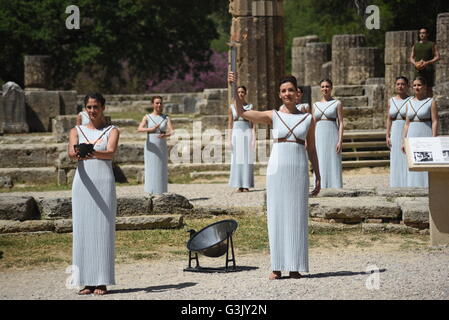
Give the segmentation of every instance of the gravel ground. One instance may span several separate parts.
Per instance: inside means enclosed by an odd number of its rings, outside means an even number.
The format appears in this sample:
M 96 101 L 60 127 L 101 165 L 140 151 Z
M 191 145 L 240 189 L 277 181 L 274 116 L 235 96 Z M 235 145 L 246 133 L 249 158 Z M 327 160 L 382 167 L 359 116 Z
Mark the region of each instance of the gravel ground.
M 410 251 L 385 251 L 380 248 L 365 250 L 333 250 L 319 249 L 310 249 L 310 273 L 304 273 L 303 279 L 290 279 L 286 277 L 272 281 L 268 280 L 269 268 L 269 254 L 253 254 L 236 257 L 237 263 L 244 271 L 224 273 L 202 273 L 184 272 L 187 261 L 181 260 L 146 262 L 116 265 L 116 277 L 117 285 L 109 286 L 110 294 L 105 296 L 77 296 L 77 288 L 67 288 L 65 284 L 69 276 L 64 269 L 38 269 L 23 271 L 13 271 L 0 273 L 0 299 L 73 299 L 77 300 L 106 299 L 192 300 L 209 300 L 213 299 L 234 300 L 246 300 L 353 299 L 417 299 L 421 300 L 434 299 L 449 299 L 449 248 L 429 249 L 429 248 Z M 204 266 L 223 266 L 224 260 L 200 257 L 200 263 Z

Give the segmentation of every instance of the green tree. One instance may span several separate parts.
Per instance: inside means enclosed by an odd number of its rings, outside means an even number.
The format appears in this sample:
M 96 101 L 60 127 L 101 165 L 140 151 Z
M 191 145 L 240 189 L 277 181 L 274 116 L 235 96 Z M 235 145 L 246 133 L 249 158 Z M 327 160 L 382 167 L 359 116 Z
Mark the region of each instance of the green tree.
M 216 26 L 210 15 L 223 5 L 226 0 L 197 0 L 193 1 L 177 0 L 47 0 L 36 1 L 15 0 L 0 0 L 0 78 L 6 81 L 11 80 L 23 85 L 23 56 L 29 54 L 51 54 L 53 66 L 52 88 L 70 88 L 76 75 L 81 71 L 93 71 L 102 76 L 97 79 L 100 87 L 107 91 L 113 79 L 122 79 L 123 63 L 134 77 L 141 78 L 158 76 L 162 79 L 176 71 L 187 72 L 192 68 L 197 73 L 209 69 L 210 45 L 211 41 L 218 37 Z M 80 10 L 80 29 L 67 30 L 65 24 L 68 15 L 65 11 L 68 5 L 77 5 Z M 186 61 L 196 61 L 193 67 Z

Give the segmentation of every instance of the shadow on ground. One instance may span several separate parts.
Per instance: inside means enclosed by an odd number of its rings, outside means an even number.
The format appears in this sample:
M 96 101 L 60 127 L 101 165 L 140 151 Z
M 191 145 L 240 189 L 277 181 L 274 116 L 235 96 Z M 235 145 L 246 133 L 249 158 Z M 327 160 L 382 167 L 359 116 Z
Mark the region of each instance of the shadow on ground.
M 170 290 L 174 289 L 179 290 L 190 287 L 194 286 L 198 283 L 190 282 L 186 282 L 173 285 L 170 284 L 168 285 L 153 286 L 144 288 L 133 288 L 127 289 L 111 290 L 107 292 L 110 294 L 123 294 L 144 291 L 148 293 L 155 292 L 161 292 Z

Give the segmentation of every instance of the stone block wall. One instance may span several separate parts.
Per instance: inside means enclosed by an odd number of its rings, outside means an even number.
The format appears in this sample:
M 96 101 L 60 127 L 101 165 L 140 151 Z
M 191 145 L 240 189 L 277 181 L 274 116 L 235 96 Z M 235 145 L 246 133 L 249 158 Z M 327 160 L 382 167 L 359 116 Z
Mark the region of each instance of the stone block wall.
M 319 42 L 318 36 L 314 35 L 308 35 L 310 36 L 297 37 L 293 39 L 292 50 L 292 75 L 296 77 L 299 84 L 305 84 L 305 78 L 306 70 L 305 72 L 306 60 L 306 44 L 311 43 Z
M 386 32 L 385 37 L 385 55 L 384 59 L 385 65 L 385 75 L 386 99 L 387 99 L 394 95 L 394 86 L 396 77 L 401 76 L 405 76 L 411 81 L 414 77 L 414 66 L 408 61 L 412 50 L 413 45 L 417 42 L 418 36 L 418 30 L 408 30 L 406 31 L 396 31 Z

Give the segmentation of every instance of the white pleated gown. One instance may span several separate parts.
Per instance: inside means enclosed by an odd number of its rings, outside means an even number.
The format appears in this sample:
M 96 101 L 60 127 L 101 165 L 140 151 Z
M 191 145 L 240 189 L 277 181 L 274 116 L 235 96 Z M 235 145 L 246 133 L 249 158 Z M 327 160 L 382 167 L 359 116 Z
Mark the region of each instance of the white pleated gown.
M 167 127 L 168 115 L 155 116 L 148 113 L 147 118 L 148 128 L 153 127 L 160 123 L 162 123 L 155 133 L 148 133 L 144 149 L 144 163 L 145 167 L 144 186 L 144 191 L 153 194 L 161 194 L 167 192 L 168 188 L 168 151 L 166 138 L 157 138 L 161 133 L 167 131 Z
M 341 153 L 336 153 L 336 148 L 339 137 L 337 121 L 337 108 L 340 103 L 339 99 L 325 102 L 315 102 L 314 114 L 317 121 L 315 132 L 316 148 L 320 171 L 321 177 L 321 188 L 342 188 L 342 158 Z M 331 120 L 324 120 L 322 119 L 333 119 Z
M 115 257 L 115 236 L 116 200 L 115 180 L 112 168 L 112 160 L 91 159 L 79 161 L 77 167 L 72 187 L 73 247 L 72 284 L 80 286 L 114 285 L 115 281 L 114 263 Z M 90 129 L 85 126 L 80 126 L 83 132 L 92 143 L 102 134 L 103 130 Z M 110 132 L 110 129 L 95 146 L 95 150 L 106 150 Z M 88 143 L 78 128 L 79 143 Z
M 267 169 L 267 212 L 269 241 L 272 271 L 289 271 L 308 272 L 308 198 L 309 186 L 308 157 L 304 145 L 292 142 L 273 143 Z M 293 130 L 296 137 L 305 140 L 312 118 L 310 114 L 287 114 L 279 111 L 279 115 L 291 129 L 306 116 L 307 118 Z M 273 110 L 273 128 L 272 135 L 275 139 L 287 136 L 288 130 Z M 294 140 L 293 135 L 288 138 Z
M 431 107 L 433 99 L 432 98 L 428 98 L 423 100 L 418 101 L 411 98 L 407 104 L 407 116 L 410 120 L 410 123 L 407 135 L 407 137 L 432 137 Z M 411 187 L 428 188 L 428 172 L 424 171 L 424 172 L 409 171 L 407 177 L 407 186 Z M 429 120 L 422 122 L 416 122 L 411 120 Z
M 239 188 L 250 188 L 254 187 L 253 161 L 252 134 L 252 129 L 249 122 L 243 118 L 238 116 L 233 104 L 231 107 L 233 117 L 232 140 L 231 171 L 230 171 L 229 186 Z M 251 110 L 253 105 L 249 104 L 243 107 L 246 110 Z
M 402 151 L 402 134 L 405 123 L 406 113 L 407 110 L 406 105 L 410 97 L 403 99 L 397 99 L 393 97 L 390 100 L 389 115 L 392 120 L 392 123 L 390 137 L 391 142 L 390 161 L 390 175 L 389 179 L 390 187 L 407 187 L 407 182 L 408 168 L 406 156 Z

